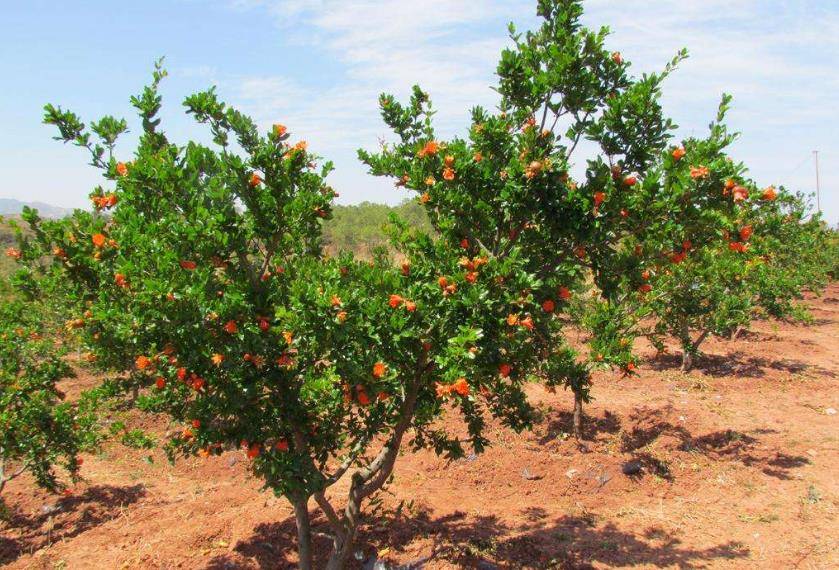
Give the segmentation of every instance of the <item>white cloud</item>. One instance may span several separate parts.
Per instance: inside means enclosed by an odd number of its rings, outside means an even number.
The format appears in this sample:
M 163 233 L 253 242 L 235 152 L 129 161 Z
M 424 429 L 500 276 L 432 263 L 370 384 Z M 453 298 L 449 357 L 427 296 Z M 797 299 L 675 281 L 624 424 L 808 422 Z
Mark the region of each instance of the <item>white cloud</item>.
M 334 181 L 349 202 L 364 199 L 395 201 L 402 197 L 380 181 L 365 176 L 352 151 L 359 146 L 374 147 L 378 139 L 388 135 L 377 114 L 377 96 L 384 90 L 404 99 L 415 82 L 429 92 L 437 110 L 436 124 L 444 136 L 464 132 L 472 105 L 491 105 L 498 99 L 490 89 L 499 52 L 507 42 L 506 22 L 513 19 L 521 29 L 534 25 L 535 0 L 428 0 L 421 2 L 395 0 L 234 0 L 235 9 L 262 10 L 271 17 L 285 40 L 325 53 L 341 68 L 338 76 L 329 78 L 328 87 L 304 87 L 286 78 L 246 79 L 237 90 L 241 103 L 265 124 L 283 118 L 293 130 L 310 139 L 316 151 L 335 158 L 338 168 Z M 587 0 L 584 21 L 593 27 L 608 23 L 614 35 L 607 41 L 633 62 L 636 74 L 658 70 L 684 45 L 692 55 L 665 85 L 665 108 L 682 126 L 682 134 L 702 133 L 714 113 L 722 91 L 735 95 L 731 121 L 744 135 L 736 149 L 760 181 L 789 183 L 802 188 L 812 188 L 812 176 L 805 168 L 789 174 L 813 148 L 827 149 L 838 121 L 835 116 L 839 78 L 832 69 L 839 52 L 839 11 L 823 2 L 780 0 Z M 837 180 L 827 170 L 839 170 L 836 154 L 823 153 L 823 184 L 835 186 Z M 839 200 L 827 201 L 835 222 Z

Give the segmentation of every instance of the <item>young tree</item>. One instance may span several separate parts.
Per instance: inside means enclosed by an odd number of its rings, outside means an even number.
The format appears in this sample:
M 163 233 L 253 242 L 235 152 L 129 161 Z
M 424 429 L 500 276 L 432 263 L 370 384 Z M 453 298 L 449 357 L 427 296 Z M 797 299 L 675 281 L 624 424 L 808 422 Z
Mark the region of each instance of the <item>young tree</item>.
M 278 124 L 264 137 L 249 118 L 221 103 L 212 89 L 186 98 L 186 111 L 210 127 L 217 149 L 194 143 L 175 145 L 160 131 L 158 84 L 165 74 L 158 64 L 152 84 L 132 100 L 144 125 L 138 148 L 129 162 L 115 158 L 115 142 L 128 124 L 107 116 L 86 129 L 75 114 L 47 105 L 45 121 L 58 127 L 60 140 L 86 148 L 109 186 L 92 192 L 95 213 L 78 212 L 66 220 L 48 221 L 29 210 L 24 213 L 34 237 L 23 242 L 18 284 L 32 292 L 63 299 L 97 365 L 130 373 L 146 404 L 173 415 L 184 426 L 168 445 L 171 454 L 215 454 L 240 445 L 251 460 L 251 470 L 269 489 L 293 503 L 298 528 L 300 568 L 313 566 L 308 502 L 313 498 L 328 520 L 334 546 L 326 567 L 342 568 L 352 553 L 362 516 L 362 503 L 388 482 L 406 433 L 413 448 L 428 447 L 451 458 L 463 455 L 465 444 L 480 452 L 488 443 L 483 428 L 490 415 L 516 430 L 528 426 L 531 412 L 522 389 L 523 371 L 532 369 L 539 352 L 534 333 L 547 327 L 549 313 L 532 292 L 541 286 L 512 246 L 503 256 L 489 256 L 477 241 L 436 239 L 396 223 L 392 238 L 406 261 L 395 267 L 383 253 L 366 263 L 345 255 L 326 259 L 320 248 L 321 220 L 329 217 L 335 192 L 324 182 L 331 165 L 320 166 L 303 141 L 291 145 L 286 127 Z M 447 432 L 437 420 L 447 410 L 461 413 L 466 433 Z M 327 491 L 342 478 L 350 479 L 345 498 L 327 497 Z M 417 150 L 436 155 L 434 144 L 418 143 Z
M 546 313 L 562 312 L 591 278 L 600 301 L 581 304 L 586 310 L 577 320 L 592 333 L 588 363 L 578 359 L 564 342 L 557 321 L 541 339 L 547 353 L 560 355 L 558 365 L 547 359 L 543 371 L 548 386 L 565 385 L 575 393 L 574 429 L 579 437 L 583 402 L 588 400 L 592 367 L 614 365 L 629 375 L 636 368 L 631 346 L 642 306 L 637 297 L 635 277 L 646 253 L 632 236 L 657 208 L 641 200 L 655 184 L 645 176 L 665 148 L 674 125 L 663 114 L 659 101 L 661 83 L 686 54 L 681 51 L 662 73 L 633 78 L 621 54 L 605 49 L 606 27 L 594 32 L 580 25 L 582 2 L 569 0 L 539 0 L 537 9 L 544 22 L 537 30 L 521 35 L 510 26 L 514 46 L 503 51 L 498 67 L 500 106 L 496 114 L 479 107 L 473 110 L 469 138 L 438 142 L 431 124 L 431 108 L 425 94 L 417 87 L 409 106 L 400 106 L 387 94 L 381 98 L 384 119 L 398 136 L 398 144 L 387 146 L 378 154 L 360 153 L 374 174 L 396 177 L 399 184 L 418 192 L 433 224 L 445 239 L 476 244 L 485 256 L 502 258 L 516 248 L 541 286 L 532 292 L 543 301 Z M 570 175 L 582 147 L 587 151 L 585 176 L 579 181 Z
M 727 336 L 742 328 L 747 328 L 759 309 L 777 317 L 793 314 L 797 310 L 792 300 L 800 297 L 803 286 L 809 285 L 816 289 L 823 280 L 823 270 L 814 261 L 822 248 L 823 235 L 818 218 L 805 222 L 805 201 L 780 189 L 770 187 L 762 190 L 748 178 L 745 166 L 731 159 L 725 151 L 738 135 L 729 132 L 723 121 L 730 102 L 730 96 L 724 96 L 717 116 L 706 139 L 687 139 L 664 159 L 656 177 L 662 182 L 656 195 L 664 197 L 667 216 L 642 228 L 639 238 L 658 255 L 655 263 L 646 270 L 652 275 L 649 303 L 657 318 L 651 337 L 660 350 L 664 348 L 663 335 L 672 334 L 682 345 L 682 371 L 690 370 L 702 344 L 709 335 Z M 789 264 L 796 258 L 800 261 L 792 272 Z
M 86 397 L 75 403 L 62 402 L 64 396 L 56 386 L 59 381 L 72 375 L 70 368 L 55 352 L 54 341 L 39 321 L 43 314 L 32 312 L 32 306 L 10 300 L 0 305 L 0 502 L 5 484 L 27 472 L 31 473 L 38 485 L 52 491 L 58 491 L 65 487 L 57 471 L 61 467 L 74 483 L 77 479 L 82 461 L 78 454 L 93 447 L 98 442 L 94 416 L 90 407 L 91 401 Z M 11 247 L 7 253 L 14 257 L 19 255 L 17 248 Z

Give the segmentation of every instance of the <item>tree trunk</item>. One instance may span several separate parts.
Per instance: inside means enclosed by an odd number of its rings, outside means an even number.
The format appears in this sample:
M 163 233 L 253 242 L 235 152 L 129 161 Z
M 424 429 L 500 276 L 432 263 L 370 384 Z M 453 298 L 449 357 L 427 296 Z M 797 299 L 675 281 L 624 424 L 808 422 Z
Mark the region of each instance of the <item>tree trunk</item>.
M 681 369 L 682 372 L 688 372 L 692 369 L 693 363 L 693 356 L 689 348 L 683 348 L 682 362 Z
M 341 538 L 336 536 L 334 548 L 326 567 L 327 570 L 342 570 L 350 558 L 354 547 L 360 516 L 360 506 L 363 499 L 362 492 L 364 482 L 358 473 L 353 475 L 353 479 L 348 496 L 348 503 L 345 510 L 344 534 Z
M 682 320 L 680 324 L 679 337 L 682 347 L 683 352 L 681 370 L 683 372 L 689 372 L 693 365 L 693 354 L 692 350 L 693 344 L 691 339 L 689 326 L 687 320 Z
M 313 566 L 310 520 L 308 509 L 308 501 L 306 497 L 293 502 L 298 533 L 298 549 L 299 561 L 298 566 L 300 570 L 312 570 Z
M 583 404 L 582 395 L 576 390 L 574 390 L 574 399 L 573 422 L 573 432 L 576 439 L 581 441 L 582 437 L 582 426 Z

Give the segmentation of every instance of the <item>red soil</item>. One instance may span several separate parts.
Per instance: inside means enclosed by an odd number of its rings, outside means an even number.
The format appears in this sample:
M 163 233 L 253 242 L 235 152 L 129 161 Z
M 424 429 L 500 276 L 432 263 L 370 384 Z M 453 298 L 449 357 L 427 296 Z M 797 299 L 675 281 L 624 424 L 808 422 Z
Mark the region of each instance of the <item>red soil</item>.
M 822 298 L 811 302 L 815 322 L 807 327 L 764 320 L 736 341 L 709 340 L 697 370 L 681 375 L 676 356 L 656 358 L 646 345 L 640 351 L 646 358 L 638 377 L 622 379 L 615 373 L 598 373 L 593 393 L 596 399 L 586 410 L 587 441 L 580 447 L 570 437 L 570 394 L 551 394 L 534 385 L 529 392 L 544 414 L 534 433 L 516 434 L 498 427 L 491 428 L 495 445 L 484 454 L 449 464 L 430 453 L 406 454 L 397 462 L 395 482 L 382 496 L 380 524 L 365 525 L 358 547 L 365 559 L 375 554 L 392 566 L 413 562 L 425 568 L 601 568 L 605 567 L 734 568 L 839 568 L 836 519 L 839 494 L 838 416 L 827 411 L 839 408 L 839 284 L 833 284 Z M 8 522 L 0 522 L 0 563 L 15 568 L 286 568 L 294 565 L 294 522 L 288 502 L 259 491 L 260 483 L 248 476 L 242 451 L 208 459 L 189 459 L 170 466 L 160 451 L 144 452 L 109 443 L 101 455 L 85 457 L 82 483 L 71 497 L 61 498 L 36 490 L 26 477 L 12 482 L 4 495 L 13 512 Z M 164 419 L 123 412 L 114 417 L 162 436 L 168 427 Z M 83 374 L 63 387 L 71 394 L 96 381 Z M 639 461 L 641 473 L 627 477 L 621 469 L 629 461 Z M 323 519 L 316 519 L 315 530 L 323 529 Z M 322 552 L 327 545 L 324 538 L 317 539 Z

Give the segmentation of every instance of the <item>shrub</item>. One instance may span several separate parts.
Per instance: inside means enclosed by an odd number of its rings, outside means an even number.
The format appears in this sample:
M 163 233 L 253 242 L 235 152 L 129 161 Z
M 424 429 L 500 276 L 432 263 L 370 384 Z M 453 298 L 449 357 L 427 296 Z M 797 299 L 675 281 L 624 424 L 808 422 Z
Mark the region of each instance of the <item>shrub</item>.
M 95 402 L 90 396 L 85 396 L 77 403 L 62 402 L 64 396 L 57 386 L 58 381 L 71 376 L 71 370 L 56 352 L 54 341 L 39 322 L 42 315 L 33 312 L 33 307 L 17 301 L 0 304 L 0 494 L 8 482 L 26 472 L 31 473 L 38 485 L 52 491 L 61 490 L 65 486 L 56 470 L 63 469 L 72 481 L 76 482 L 81 462 L 79 453 L 95 446 L 98 440 L 94 414 Z
M 133 100 L 144 128 L 133 160 L 122 162 L 114 157 L 116 140 L 128 124 L 108 116 L 86 128 L 75 114 L 47 105 L 45 121 L 58 127 L 61 140 L 87 149 L 110 188 L 98 187 L 90 196 L 97 210 L 56 221 L 42 220 L 31 209 L 24 212 L 33 237 L 21 236 L 18 286 L 33 295 L 48 295 L 66 308 L 69 326 L 77 330 L 97 366 L 128 372 L 143 407 L 167 412 L 183 426 L 167 445 L 170 454 L 214 454 L 240 446 L 251 460 L 250 467 L 269 489 L 293 502 L 298 523 L 301 567 L 312 565 L 308 503 L 313 496 L 329 521 L 335 545 L 328 567 L 342 567 L 351 552 L 361 518 L 361 505 L 389 479 L 405 434 L 411 431 L 413 448 L 428 447 L 451 458 L 463 455 L 465 443 L 478 452 L 488 444 L 483 428 L 490 416 L 517 430 L 529 425 L 531 411 L 521 387 L 540 353 L 533 334 L 546 330 L 551 316 L 541 308 L 542 297 L 528 293 L 541 287 L 512 243 L 498 256 L 474 243 L 437 239 L 394 219 L 389 233 L 403 261 L 394 266 L 382 250 L 365 262 L 346 254 L 326 258 L 321 251 L 321 220 L 331 216 L 333 191 L 324 181 L 330 163 L 320 166 L 303 141 L 291 145 L 286 127 L 277 124 L 263 137 L 249 118 L 221 103 L 212 89 L 186 98 L 186 111 L 211 129 L 217 149 L 193 143 L 178 147 L 159 130 L 159 83 L 166 74 L 158 64 L 152 84 Z M 448 410 L 460 412 L 467 434 L 445 431 L 436 420 Z M 326 491 L 344 477 L 350 478 L 342 512 L 326 496 Z

